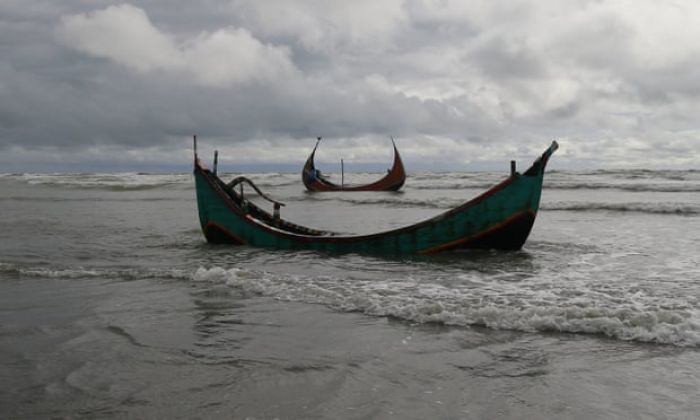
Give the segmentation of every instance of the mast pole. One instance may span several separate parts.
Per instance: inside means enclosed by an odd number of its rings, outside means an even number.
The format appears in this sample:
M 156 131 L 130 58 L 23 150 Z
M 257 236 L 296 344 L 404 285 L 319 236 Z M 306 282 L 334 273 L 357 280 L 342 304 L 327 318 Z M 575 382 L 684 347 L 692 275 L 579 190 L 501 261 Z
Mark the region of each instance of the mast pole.
M 193 135 L 194 154 L 195 162 L 197 159 L 197 135 Z
M 342 157 L 341 160 L 341 189 L 344 189 L 344 165 Z
M 218 150 L 215 150 L 214 155 L 214 157 L 213 172 L 215 176 L 217 174 L 218 156 Z

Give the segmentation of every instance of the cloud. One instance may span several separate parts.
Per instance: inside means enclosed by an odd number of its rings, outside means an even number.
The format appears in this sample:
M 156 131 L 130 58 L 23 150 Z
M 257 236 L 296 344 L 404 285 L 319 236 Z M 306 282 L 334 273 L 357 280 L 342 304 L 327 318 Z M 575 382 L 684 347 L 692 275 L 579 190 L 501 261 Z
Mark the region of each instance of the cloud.
M 68 45 L 86 53 L 99 57 L 107 58 L 137 71 L 146 72 L 160 69 L 167 70 L 185 68 L 185 63 L 182 54 L 172 40 L 153 26 L 144 10 L 125 4 L 117 6 L 112 6 L 96 12 L 64 16 L 59 29 L 59 33 Z
M 437 166 L 451 162 L 454 168 L 515 152 L 519 160 L 537 152 L 553 138 L 563 139 L 560 161 L 570 165 L 700 165 L 697 146 L 700 93 L 696 70 L 700 62 L 700 5 L 684 0 L 663 4 L 650 0 L 638 0 L 633 8 L 620 1 L 579 0 L 575 2 L 516 0 L 510 2 L 442 0 L 403 0 L 371 1 L 301 0 L 290 2 L 239 0 L 189 2 L 182 0 L 132 0 L 130 4 L 113 5 L 109 0 L 78 2 L 66 0 L 0 1 L 0 163 L 34 159 L 45 150 L 56 156 L 52 163 L 80 157 L 95 162 L 100 153 L 127 161 L 142 152 L 167 159 L 186 154 L 191 134 L 199 133 L 203 141 L 239 157 L 256 150 L 259 163 L 303 160 L 315 136 L 324 135 L 327 150 L 355 147 L 354 156 L 366 160 L 385 152 L 383 145 L 390 134 L 396 137 L 407 165 L 424 163 L 427 156 Z
M 161 31 L 154 26 L 144 10 L 124 3 L 94 12 L 63 16 L 58 31 L 60 37 L 68 46 L 91 55 L 108 59 L 135 71 L 144 73 L 157 72 L 172 72 L 209 86 L 223 86 L 254 81 L 268 81 L 294 73 L 295 69 L 289 58 L 289 50 L 284 47 L 277 47 L 263 44 L 244 29 L 226 28 L 210 33 L 203 32 L 194 38 L 178 43 L 175 37 Z
M 293 2 L 263 2 L 235 1 L 230 4 L 232 12 L 242 17 L 243 22 L 265 36 L 281 39 L 288 39 L 311 52 L 323 54 L 333 54 L 340 50 L 350 50 L 375 51 L 390 47 L 394 37 L 400 34 L 401 26 L 408 23 L 402 0 L 357 0 L 352 2 L 319 0 L 301 0 Z

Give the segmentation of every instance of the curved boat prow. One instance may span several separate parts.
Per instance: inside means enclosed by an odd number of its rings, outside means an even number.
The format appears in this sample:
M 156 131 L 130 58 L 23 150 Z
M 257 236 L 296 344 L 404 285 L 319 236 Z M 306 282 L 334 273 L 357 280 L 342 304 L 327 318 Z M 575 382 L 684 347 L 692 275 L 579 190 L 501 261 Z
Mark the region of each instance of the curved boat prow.
M 541 158 L 543 161 L 543 169 L 552 154 L 557 150 L 558 150 L 559 146 L 558 141 L 554 140 L 547 150 L 544 152 Z
M 315 153 L 322 138 L 317 136 L 317 141 L 312 151 L 308 157 L 306 161 L 302 170 L 302 180 L 308 189 L 308 184 L 316 182 L 316 177 L 318 172 L 315 167 L 314 159 L 315 157 Z
M 555 139 L 551 144 L 540 157 L 538 157 L 529 169 L 522 175 L 531 176 L 543 174 L 549 159 L 554 152 L 560 147 L 558 143 Z

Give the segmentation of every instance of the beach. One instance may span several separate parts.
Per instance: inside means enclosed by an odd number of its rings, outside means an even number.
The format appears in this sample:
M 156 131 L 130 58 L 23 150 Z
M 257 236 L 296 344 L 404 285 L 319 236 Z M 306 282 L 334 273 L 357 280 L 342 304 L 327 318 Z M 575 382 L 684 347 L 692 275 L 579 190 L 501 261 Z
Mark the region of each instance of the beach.
M 199 228 L 192 174 L 0 174 L 0 349 L 1 353 L 0 412 L 4 418 L 213 418 L 296 419 L 665 418 L 694 418 L 700 410 L 696 397 L 700 379 L 700 171 L 599 170 L 546 173 L 539 215 L 528 241 L 520 252 L 476 251 L 423 256 L 381 256 L 282 251 L 207 244 Z M 365 233 L 394 228 L 428 218 L 470 199 L 508 175 L 492 172 L 410 174 L 402 193 L 306 193 L 297 174 L 247 174 L 269 195 L 286 203 L 282 216 L 300 224 L 347 233 Z M 361 184 L 377 174 L 349 174 L 346 178 Z

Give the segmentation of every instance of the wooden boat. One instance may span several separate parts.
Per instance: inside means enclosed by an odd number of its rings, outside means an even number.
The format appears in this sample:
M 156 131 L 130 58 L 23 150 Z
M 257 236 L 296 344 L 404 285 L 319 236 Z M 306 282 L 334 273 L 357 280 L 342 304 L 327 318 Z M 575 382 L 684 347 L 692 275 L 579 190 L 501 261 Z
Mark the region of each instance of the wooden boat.
M 330 181 L 322 176 L 320 172 L 315 168 L 314 159 L 316 150 L 320 142 L 321 138 L 319 137 L 314 148 L 308 157 L 302 170 L 302 179 L 304 184 L 309 191 L 321 192 L 322 191 L 398 191 L 404 184 L 406 176 L 403 164 L 399 153 L 393 140 L 392 144 L 394 152 L 394 157 L 393 164 L 384 177 L 372 183 L 363 185 L 344 185 L 344 181 L 339 185 Z
M 224 243 L 290 250 L 303 249 L 345 253 L 386 254 L 429 254 L 442 251 L 470 248 L 516 250 L 523 246 L 534 224 L 539 205 L 545 168 L 551 155 L 558 147 L 556 141 L 522 174 L 515 171 L 515 162 L 511 161 L 511 175 L 487 191 L 457 207 L 424 221 L 401 228 L 365 235 L 341 235 L 298 225 L 280 218 L 279 211 L 284 204 L 262 195 L 275 206 L 272 214 L 247 200 L 242 188 L 238 192 L 235 186 L 247 183 L 257 189 L 250 180 L 241 176 L 227 184 L 216 175 L 216 157 L 213 171 L 206 168 L 197 157 L 195 137 L 195 155 L 194 172 L 200 223 L 207 241 L 214 243 Z

